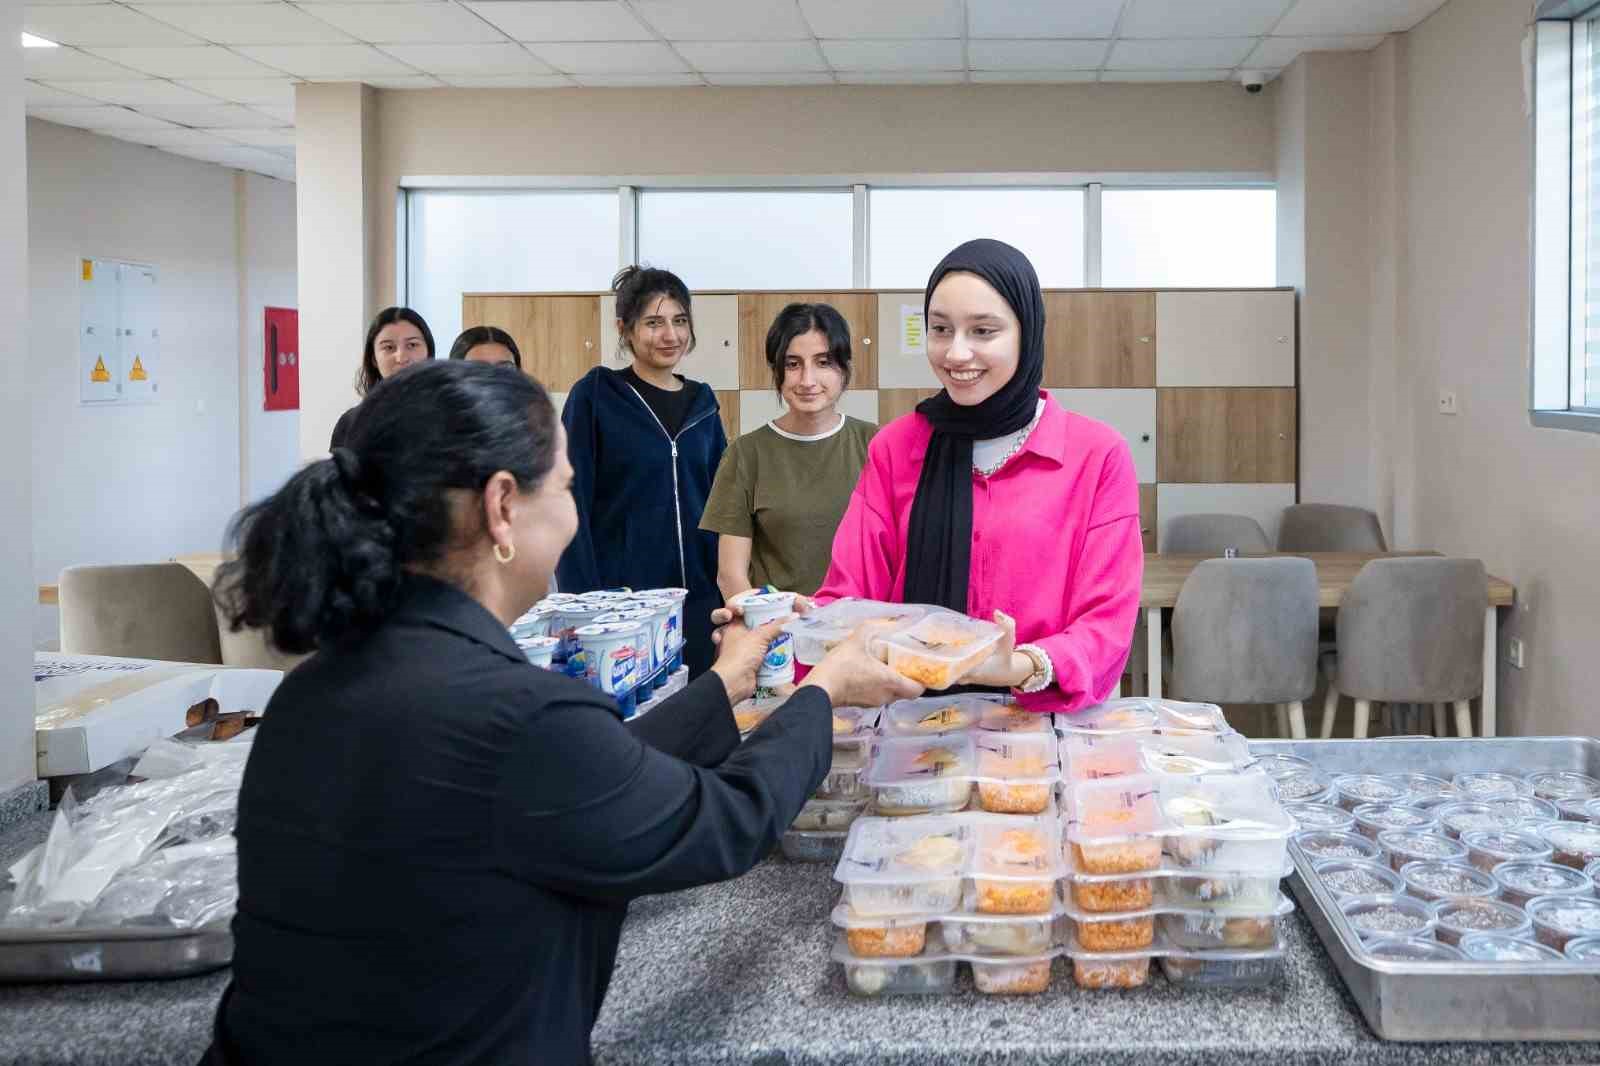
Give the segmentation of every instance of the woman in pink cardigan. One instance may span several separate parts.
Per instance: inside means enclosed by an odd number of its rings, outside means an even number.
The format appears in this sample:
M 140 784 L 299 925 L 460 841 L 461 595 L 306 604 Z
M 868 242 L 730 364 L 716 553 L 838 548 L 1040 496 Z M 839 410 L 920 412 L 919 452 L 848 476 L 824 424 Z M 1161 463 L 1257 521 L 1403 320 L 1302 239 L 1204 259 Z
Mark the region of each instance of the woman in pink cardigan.
M 1114 429 L 1063 408 L 1042 389 L 1045 308 L 1036 272 L 1021 251 L 996 240 L 975 240 L 956 248 L 934 269 L 925 294 L 928 359 L 944 390 L 880 430 L 869 447 L 867 462 L 833 542 L 832 563 L 816 599 L 821 604 L 843 596 L 936 604 L 976 617 L 992 617 L 1008 631 L 996 655 L 965 680 L 969 683 L 1015 690 L 1022 706 L 1039 711 L 1074 711 L 1114 695 L 1127 658 L 1138 609 L 1143 565 L 1137 480 L 1129 446 Z

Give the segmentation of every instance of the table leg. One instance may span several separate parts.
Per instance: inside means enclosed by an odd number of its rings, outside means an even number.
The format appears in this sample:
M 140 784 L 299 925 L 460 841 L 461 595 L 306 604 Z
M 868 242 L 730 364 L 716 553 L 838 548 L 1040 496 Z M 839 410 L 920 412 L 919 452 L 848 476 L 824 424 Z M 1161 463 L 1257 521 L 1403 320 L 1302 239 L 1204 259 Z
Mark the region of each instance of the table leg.
M 1146 617 L 1148 696 L 1152 698 L 1160 698 L 1162 694 L 1162 609 L 1158 607 L 1147 608 Z
M 1492 604 L 1486 609 L 1483 654 L 1483 691 L 1481 701 L 1481 714 L 1480 737 L 1492 737 L 1496 735 L 1497 691 L 1498 624 L 1497 610 Z

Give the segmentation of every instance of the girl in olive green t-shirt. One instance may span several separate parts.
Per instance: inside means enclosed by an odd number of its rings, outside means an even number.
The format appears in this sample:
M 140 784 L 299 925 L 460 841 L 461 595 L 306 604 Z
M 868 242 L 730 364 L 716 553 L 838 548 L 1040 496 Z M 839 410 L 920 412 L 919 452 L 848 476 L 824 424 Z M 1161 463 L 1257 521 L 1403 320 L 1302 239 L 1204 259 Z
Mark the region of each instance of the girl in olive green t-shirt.
M 867 446 L 877 427 L 838 412 L 838 402 L 850 378 L 851 345 L 848 326 L 838 311 L 827 304 L 789 304 L 775 319 L 766 337 L 766 355 L 776 389 L 788 409 L 781 417 L 733 441 L 723 457 L 699 526 L 719 535 L 718 584 L 725 600 L 751 588 L 765 585 L 810 596 L 820 587 L 830 561 L 832 540 L 866 460 Z

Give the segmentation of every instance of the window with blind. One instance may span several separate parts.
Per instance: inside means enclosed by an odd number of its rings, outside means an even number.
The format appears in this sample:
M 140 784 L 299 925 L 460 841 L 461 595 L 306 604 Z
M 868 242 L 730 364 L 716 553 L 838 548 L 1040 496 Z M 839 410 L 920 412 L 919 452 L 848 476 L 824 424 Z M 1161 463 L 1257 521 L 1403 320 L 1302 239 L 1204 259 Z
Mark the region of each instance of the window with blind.
M 1573 221 L 1572 230 L 1574 283 L 1572 287 L 1573 324 L 1570 364 L 1570 407 L 1592 413 L 1600 413 L 1600 171 L 1594 154 L 1600 150 L 1600 68 L 1600 22 L 1593 16 L 1575 24 L 1573 47 L 1572 138 Z

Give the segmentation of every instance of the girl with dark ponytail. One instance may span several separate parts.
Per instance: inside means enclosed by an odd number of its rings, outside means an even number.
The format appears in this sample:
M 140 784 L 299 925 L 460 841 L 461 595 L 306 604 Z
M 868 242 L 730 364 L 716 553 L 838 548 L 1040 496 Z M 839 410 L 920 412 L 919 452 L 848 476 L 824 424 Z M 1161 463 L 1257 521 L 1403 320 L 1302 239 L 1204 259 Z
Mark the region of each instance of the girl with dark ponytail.
M 220 1004 L 207 1064 L 589 1061 L 588 1037 L 610 977 L 628 899 L 737 876 L 767 855 L 831 766 L 832 705 L 880 705 L 921 691 L 866 654 L 865 636 L 834 651 L 743 746 L 730 707 L 754 692 L 756 670 L 779 626 L 728 628 L 712 670 L 645 716 L 623 723 L 614 700 L 586 684 L 527 664 L 506 628 L 541 596 L 577 525 L 564 432 L 544 388 L 514 368 L 464 360 L 428 362 L 384 379 L 365 400 L 347 441 L 237 518 L 230 531 L 238 556 L 220 572 L 218 599 L 233 626 L 265 627 L 282 651 L 316 653 L 285 676 L 257 729 L 238 802 L 239 893 L 232 981 Z

